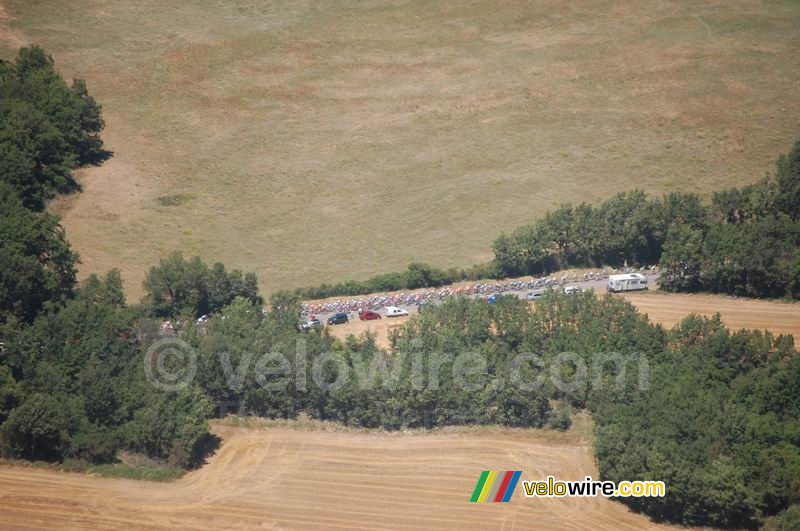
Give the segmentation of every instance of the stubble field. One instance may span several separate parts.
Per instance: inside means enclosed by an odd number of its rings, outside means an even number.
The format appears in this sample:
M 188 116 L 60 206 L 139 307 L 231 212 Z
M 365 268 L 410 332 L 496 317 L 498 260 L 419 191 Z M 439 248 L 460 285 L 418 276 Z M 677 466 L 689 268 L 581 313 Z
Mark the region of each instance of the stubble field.
M 136 528 L 207 529 L 211 528 L 374 529 L 641 529 L 658 527 L 643 516 L 634 514 L 621 504 L 602 498 L 524 499 L 521 482 L 509 503 L 469 503 L 469 498 L 482 469 L 522 470 L 522 479 L 538 480 L 554 474 L 559 479 L 579 480 L 596 472 L 586 418 L 568 433 L 494 428 L 453 429 L 430 433 L 393 434 L 299 429 L 293 424 L 263 428 L 243 428 L 217 424 L 213 430 L 224 439 L 221 448 L 205 467 L 167 485 L 0 465 L 0 491 L 3 495 L 0 527 L 65 529 Z

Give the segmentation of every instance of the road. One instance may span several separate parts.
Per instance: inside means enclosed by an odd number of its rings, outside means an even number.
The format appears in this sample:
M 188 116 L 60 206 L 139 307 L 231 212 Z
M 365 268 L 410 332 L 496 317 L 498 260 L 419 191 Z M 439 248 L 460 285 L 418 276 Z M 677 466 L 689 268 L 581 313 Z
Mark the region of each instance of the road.
M 785 301 L 752 299 L 710 294 L 689 294 L 654 291 L 646 291 L 619 293 L 620 297 L 631 303 L 652 322 L 671 328 L 687 316 L 693 314 L 710 317 L 719 314 L 724 324 L 732 331 L 746 329 L 768 331 L 775 335 L 781 334 L 794 336 L 796 348 L 800 349 L 800 303 L 790 303 Z M 409 318 L 397 318 L 368 321 L 361 321 L 355 317 L 347 324 L 328 327 L 333 335 L 342 339 L 350 335 L 359 336 L 367 331 L 375 334 L 377 344 L 383 348 L 390 348 L 390 335 L 392 331 L 400 328 Z M 592 287 L 599 293 L 605 293 L 605 286 L 600 286 L 595 283 L 579 283 L 585 289 Z M 416 314 L 416 307 L 406 307 L 412 315 Z
M 575 287 L 585 290 L 593 290 L 599 293 L 606 293 L 608 279 L 598 279 L 596 280 L 581 280 L 574 282 L 569 282 L 563 287 Z M 538 291 L 548 288 L 527 288 L 522 290 L 508 291 L 503 292 L 504 295 L 513 295 L 523 299 L 527 299 L 527 294 L 532 291 Z M 418 312 L 417 305 L 396 305 L 406 311 L 412 316 Z M 316 314 L 317 318 L 323 323 L 327 323 L 327 319 L 337 312 L 321 312 Z M 659 274 L 650 273 L 646 275 L 647 277 L 649 286 L 654 286 Z M 351 321 L 359 318 L 357 312 L 348 312 L 348 317 Z M 471 294 L 469 298 L 479 298 L 486 297 L 491 294 Z M 377 312 L 382 314 L 384 319 L 386 319 L 385 312 L 381 309 Z M 345 299 L 351 299 L 354 297 L 342 297 Z M 554 289 L 561 289 L 557 285 Z

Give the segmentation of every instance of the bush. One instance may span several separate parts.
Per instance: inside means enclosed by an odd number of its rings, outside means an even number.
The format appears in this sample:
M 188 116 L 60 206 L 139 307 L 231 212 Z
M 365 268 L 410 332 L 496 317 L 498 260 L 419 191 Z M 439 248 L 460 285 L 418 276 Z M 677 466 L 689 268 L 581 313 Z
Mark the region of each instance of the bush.
M 776 516 L 766 519 L 762 528 L 765 531 L 800 531 L 800 505 L 793 505 Z
M 13 410 L 2 427 L 2 438 L 5 446 L 15 455 L 19 455 L 29 459 L 39 459 L 50 460 L 63 458 L 63 448 L 71 442 L 72 435 L 76 432 L 80 421 L 79 414 L 73 401 L 63 396 L 55 396 L 38 393 L 30 396 L 18 407 Z
M 559 404 L 550 414 L 547 420 L 547 426 L 551 428 L 564 431 L 569 429 L 572 424 L 572 410 L 567 404 Z

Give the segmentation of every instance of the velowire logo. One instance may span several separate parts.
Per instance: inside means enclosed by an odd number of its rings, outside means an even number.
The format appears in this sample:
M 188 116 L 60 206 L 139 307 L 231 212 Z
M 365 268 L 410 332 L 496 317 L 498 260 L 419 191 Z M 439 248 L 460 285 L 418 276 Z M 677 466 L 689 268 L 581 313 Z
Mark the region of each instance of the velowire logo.
M 513 494 L 521 475 L 521 471 L 483 471 L 474 489 L 470 502 L 508 502 Z

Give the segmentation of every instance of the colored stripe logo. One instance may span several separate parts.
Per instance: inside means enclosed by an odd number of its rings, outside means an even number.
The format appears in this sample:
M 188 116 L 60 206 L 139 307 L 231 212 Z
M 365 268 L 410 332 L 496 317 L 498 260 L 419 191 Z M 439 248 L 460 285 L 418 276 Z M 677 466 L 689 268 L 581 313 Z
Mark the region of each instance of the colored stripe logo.
M 480 476 L 470 499 L 470 502 L 509 502 L 521 475 L 521 471 L 483 471 Z

